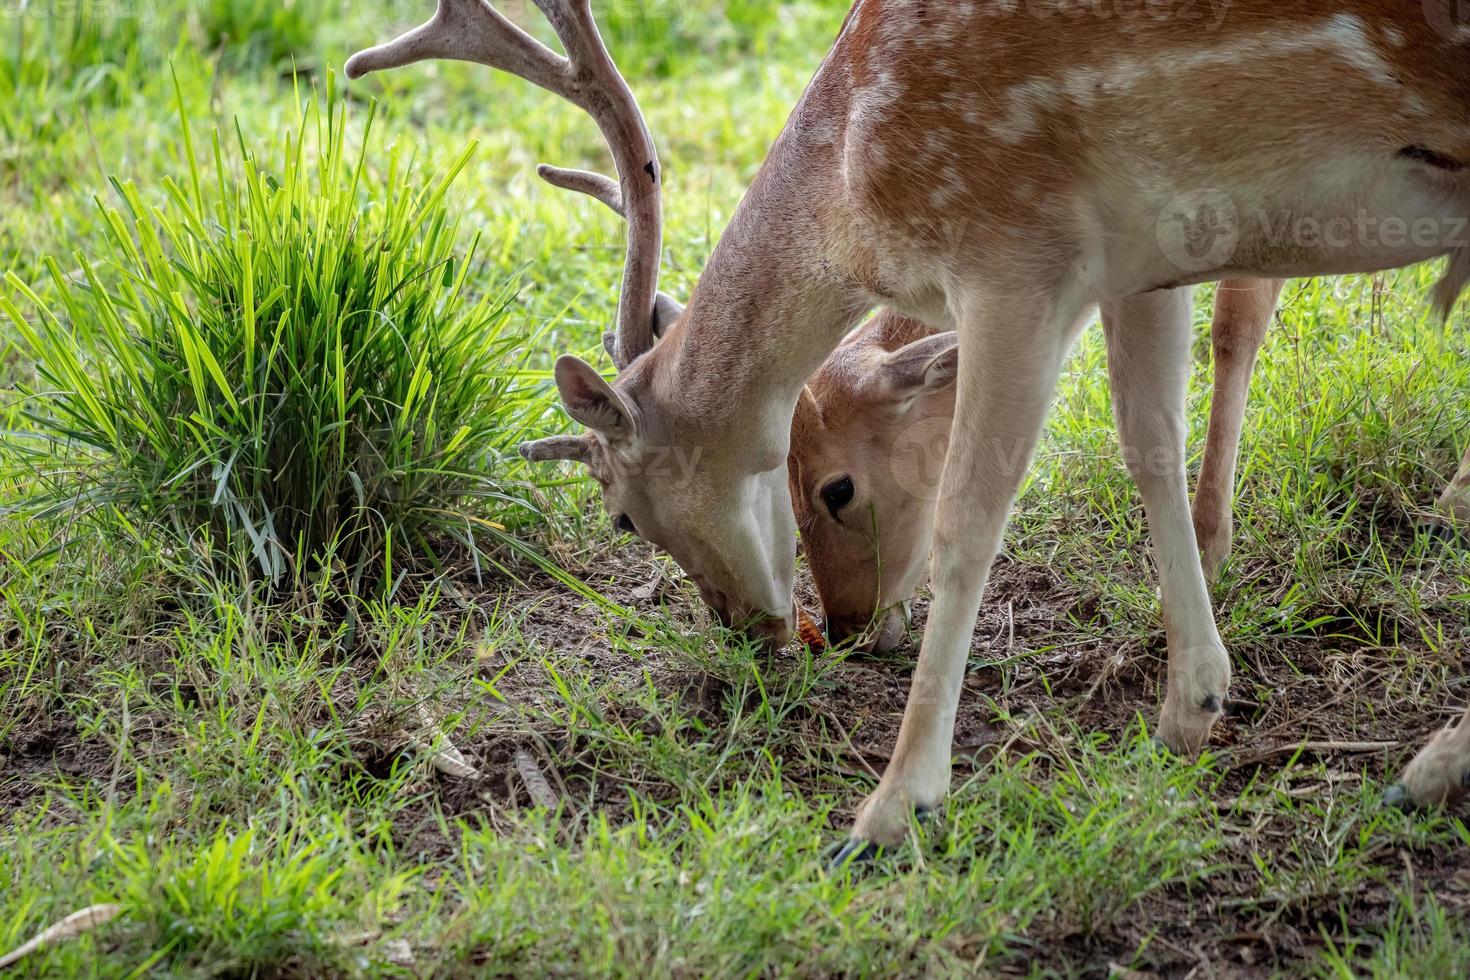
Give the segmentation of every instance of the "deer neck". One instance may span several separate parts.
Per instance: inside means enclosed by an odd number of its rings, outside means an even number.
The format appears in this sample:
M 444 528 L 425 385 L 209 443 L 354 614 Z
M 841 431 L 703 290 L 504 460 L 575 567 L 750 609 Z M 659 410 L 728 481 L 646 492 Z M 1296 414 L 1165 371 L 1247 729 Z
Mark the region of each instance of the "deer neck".
M 839 146 L 802 126 L 800 106 L 734 215 L 699 280 L 684 315 L 646 359 L 645 376 L 661 405 L 681 408 L 686 426 L 704 432 L 706 440 L 732 446 L 754 438 L 759 456 L 784 466 L 792 414 L 803 384 L 872 304 L 872 299 L 841 276 L 828 248 L 838 217 L 833 208 L 840 197 Z

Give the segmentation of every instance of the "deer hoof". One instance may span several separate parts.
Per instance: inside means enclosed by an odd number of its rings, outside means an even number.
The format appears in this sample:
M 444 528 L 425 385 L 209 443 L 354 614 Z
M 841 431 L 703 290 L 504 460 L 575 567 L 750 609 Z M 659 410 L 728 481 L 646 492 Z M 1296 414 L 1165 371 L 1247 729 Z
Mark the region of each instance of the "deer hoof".
M 1160 718 L 1158 736 L 1171 751 L 1189 758 L 1197 756 L 1204 747 L 1215 723 L 1222 715 L 1226 704 L 1231 672 L 1229 658 L 1222 646 L 1210 644 L 1170 652 L 1169 683 Z
M 885 850 L 882 845 L 858 838 L 852 838 L 833 848 L 828 863 L 830 872 L 840 872 L 852 867 L 870 865 L 880 858 Z
M 1456 803 L 1470 791 L 1470 750 L 1466 744 L 1467 730 L 1458 727 L 1438 732 L 1401 772 L 1396 782 L 1385 791 L 1384 800 L 1386 804 L 1405 810 L 1435 807 Z
M 1395 783 L 1385 791 L 1383 801 L 1385 805 L 1403 812 L 1408 813 L 1418 809 L 1417 804 L 1405 786 L 1400 783 Z
M 1221 715 L 1218 700 L 1214 711 L 1203 707 L 1194 711 L 1172 713 L 1166 710 L 1160 724 L 1157 740 L 1171 752 L 1185 758 L 1194 758 L 1198 756 L 1208 741 L 1213 724 Z
M 874 863 L 891 850 L 882 844 L 859 837 L 853 837 L 830 850 L 829 867 L 835 873 L 849 867 Z M 938 822 L 940 809 L 936 807 L 921 805 L 914 808 L 914 818 L 921 826 L 930 827 Z
M 1157 740 L 1172 753 L 1187 758 L 1197 757 L 1208 741 L 1212 727 L 1223 713 L 1224 699 L 1218 696 L 1209 696 L 1198 705 L 1183 709 L 1171 710 L 1172 701 L 1166 701 L 1157 736 Z

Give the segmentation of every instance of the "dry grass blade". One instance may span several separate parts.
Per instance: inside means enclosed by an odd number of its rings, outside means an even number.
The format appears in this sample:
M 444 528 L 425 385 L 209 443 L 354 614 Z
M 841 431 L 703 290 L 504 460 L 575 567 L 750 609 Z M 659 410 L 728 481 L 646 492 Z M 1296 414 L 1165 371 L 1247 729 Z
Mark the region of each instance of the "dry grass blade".
M 121 906 L 116 904 L 98 904 L 77 911 L 39 933 L 21 946 L 0 958 L 0 970 L 8 968 L 27 956 L 49 945 L 75 938 L 113 920 L 121 911 Z
M 530 750 L 522 745 L 515 750 L 514 759 L 516 769 L 536 805 L 555 811 L 559 804 L 559 797 L 542 772 Z
M 1230 767 L 1234 769 L 1258 763 L 1279 755 L 1300 752 L 1317 754 L 1338 753 L 1370 753 L 1397 748 L 1401 743 L 1397 741 L 1354 742 L 1349 741 L 1305 741 L 1283 743 L 1278 745 L 1264 747 L 1235 757 L 1230 760 Z

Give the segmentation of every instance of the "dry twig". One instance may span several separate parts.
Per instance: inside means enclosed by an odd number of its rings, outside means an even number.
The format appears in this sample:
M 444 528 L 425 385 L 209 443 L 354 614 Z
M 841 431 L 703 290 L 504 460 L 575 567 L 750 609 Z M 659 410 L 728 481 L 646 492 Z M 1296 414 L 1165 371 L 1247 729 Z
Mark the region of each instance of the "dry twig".
M 1305 741 L 1284 743 L 1273 746 L 1268 746 L 1230 759 L 1230 768 L 1235 769 L 1261 762 L 1278 755 L 1306 752 L 1321 754 L 1334 752 L 1349 753 L 1368 753 L 1386 750 L 1398 747 L 1401 743 L 1397 741 L 1360 742 L 1338 741 Z
M 0 957 L 0 971 L 7 968 L 46 946 L 78 937 L 110 921 L 121 912 L 121 906 L 116 904 L 97 904 L 75 912 L 39 933 L 21 946 Z

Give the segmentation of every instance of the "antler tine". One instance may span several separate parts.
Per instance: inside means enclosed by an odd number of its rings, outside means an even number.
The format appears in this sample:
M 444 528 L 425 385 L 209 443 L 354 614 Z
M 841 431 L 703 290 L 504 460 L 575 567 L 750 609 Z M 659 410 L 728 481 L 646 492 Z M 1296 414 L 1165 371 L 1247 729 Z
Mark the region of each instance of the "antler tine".
M 604 175 L 588 171 L 556 167 L 546 164 L 537 166 L 537 174 L 545 181 L 553 186 L 587 195 L 595 198 L 621 217 L 626 217 L 618 182 Z
M 628 245 L 617 319 L 617 347 L 612 359 L 621 370 L 652 347 L 656 340 L 653 328 L 657 297 L 662 229 L 660 173 L 655 147 L 636 99 L 603 43 L 587 0 L 534 0 L 551 24 L 568 54 L 579 93 L 586 101 L 577 101 L 592 115 L 609 146 L 619 177 L 618 213 L 627 220 Z M 584 190 L 611 206 L 605 188 L 598 193 Z M 574 190 L 592 186 L 584 180 Z
M 662 233 L 660 172 L 655 147 L 635 97 L 619 72 L 596 27 L 589 0 L 535 0 L 565 48 L 566 57 L 556 54 L 510 22 L 485 0 L 439 0 L 435 16 L 425 24 L 388 43 L 360 52 L 347 61 L 346 72 L 349 78 L 430 58 L 446 58 L 477 62 L 515 74 L 570 101 L 592 116 L 608 145 L 620 178 L 615 198 L 598 180 L 571 176 L 558 185 L 590 193 L 622 215 L 627 221 L 627 251 L 618 309 L 615 363 L 621 370 L 653 346 Z M 573 172 L 553 170 L 554 176 Z
M 521 77 L 556 94 L 569 97 L 568 86 L 572 69 L 569 60 L 548 48 L 516 26 L 483 0 L 438 0 L 435 14 L 429 21 L 391 41 L 357 53 L 348 60 L 344 69 L 348 78 L 354 79 L 370 72 L 394 68 L 423 60 L 438 59 L 460 60 L 483 64 Z
M 561 168 L 546 164 L 537 166 L 538 176 L 551 185 L 593 197 L 621 217 L 626 217 L 619 183 L 605 175 L 583 170 Z M 653 338 L 657 342 L 666 326 L 673 323 L 684 311 L 683 305 L 666 293 L 658 290 L 651 318 Z M 616 363 L 620 363 L 619 340 L 617 331 L 609 331 L 603 335 L 603 348 Z

